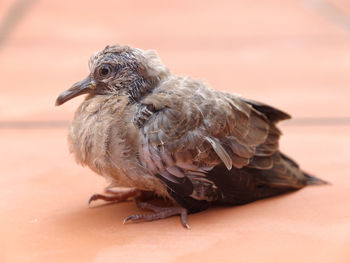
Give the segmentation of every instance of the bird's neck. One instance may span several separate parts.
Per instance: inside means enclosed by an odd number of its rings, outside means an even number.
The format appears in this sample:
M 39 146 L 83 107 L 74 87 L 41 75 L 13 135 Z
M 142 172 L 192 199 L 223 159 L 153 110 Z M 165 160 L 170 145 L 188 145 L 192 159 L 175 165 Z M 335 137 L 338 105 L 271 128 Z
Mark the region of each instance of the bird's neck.
M 137 78 L 128 85 L 127 91 L 130 98 L 132 102 L 138 102 L 147 94 L 155 88 L 159 84 L 161 80 L 160 77 L 155 77 L 157 76 L 152 77 L 148 77 L 138 76 Z

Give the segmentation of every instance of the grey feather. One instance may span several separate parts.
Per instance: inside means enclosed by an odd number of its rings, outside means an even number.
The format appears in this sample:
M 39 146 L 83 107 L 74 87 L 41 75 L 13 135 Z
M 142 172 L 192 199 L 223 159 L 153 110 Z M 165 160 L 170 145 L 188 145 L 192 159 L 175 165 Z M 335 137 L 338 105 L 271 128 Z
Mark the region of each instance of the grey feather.
M 231 170 L 232 168 L 232 162 L 231 158 L 224 148 L 222 146 L 219 141 L 216 140 L 209 137 L 205 137 L 205 138 L 212 146 L 214 150 L 220 158 L 225 165 L 228 170 Z

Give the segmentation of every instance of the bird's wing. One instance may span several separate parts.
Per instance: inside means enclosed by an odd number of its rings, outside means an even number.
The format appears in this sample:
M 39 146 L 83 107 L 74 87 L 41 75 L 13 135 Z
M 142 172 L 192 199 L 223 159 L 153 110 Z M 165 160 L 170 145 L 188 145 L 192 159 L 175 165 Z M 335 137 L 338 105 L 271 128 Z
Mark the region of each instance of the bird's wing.
M 140 162 L 153 174 L 159 177 L 175 195 L 188 196 L 205 200 L 215 199 L 215 183 L 206 176 L 214 167 L 223 164 L 227 169 L 248 167 L 256 169 L 271 169 L 274 164 L 274 154 L 278 149 L 278 143 L 280 132 L 275 126 L 275 122 L 288 118 L 288 115 L 269 106 L 246 100 L 234 95 L 216 91 L 206 88 L 202 83 L 187 79 L 169 81 L 142 100 L 141 105 L 147 106 L 154 113 L 147 116 L 140 126 L 141 131 Z

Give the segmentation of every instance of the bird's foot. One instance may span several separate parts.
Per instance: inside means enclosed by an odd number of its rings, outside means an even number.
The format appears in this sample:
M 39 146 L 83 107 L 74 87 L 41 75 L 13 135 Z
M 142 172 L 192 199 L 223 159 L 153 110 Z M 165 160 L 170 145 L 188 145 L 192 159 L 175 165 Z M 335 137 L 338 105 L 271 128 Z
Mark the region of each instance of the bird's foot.
M 128 199 L 133 197 L 133 198 L 141 196 L 141 191 L 137 189 L 131 188 L 133 189 L 123 190 L 114 190 L 111 188 L 106 188 L 104 191 L 112 195 L 93 194 L 89 199 L 88 202 L 89 206 L 91 202 L 97 200 L 102 200 L 110 202 L 120 202 L 128 200 Z
M 160 207 L 144 202 L 139 202 L 136 197 L 135 201 L 138 208 L 143 209 L 151 210 L 155 213 L 149 214 L 137 214 L 131 215 L 125 218 L 123 222 L 124 225 L 127 221 L 134 220 L 140 220 L 153 221 L 155 220 L 167 218 L 176 215 L 180 215 L 181 217 L 181 222 L 186 229 L 190 229 L 190 227 L 187 222 L 187 217 L 188 213 L 187 209 L 180 207 Z

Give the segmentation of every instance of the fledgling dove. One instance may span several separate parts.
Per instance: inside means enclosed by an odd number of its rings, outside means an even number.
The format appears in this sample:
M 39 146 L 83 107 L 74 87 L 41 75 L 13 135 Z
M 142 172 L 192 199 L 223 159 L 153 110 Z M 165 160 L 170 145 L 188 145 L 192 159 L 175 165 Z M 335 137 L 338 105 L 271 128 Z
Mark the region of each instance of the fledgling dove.
M 138 207 L 153 210 L 154 214 L 138 214 L 127 217 L 124 221 L 140 219 L 154 220 L 180 214 L 183 225 L 187 227 L 187 214 L 205 210 L 212 204 L 239 205 L 301 188 L 307 185 L 322 184 L 327 182 L 301 171 L 297 163 L 279 151 L 280 130 L 276 127 L 276 123 L 291 118 L 288 114 L 265 104 L 240 97 L 240 96 L 211 89 L 203 82 L 186 77 L 174 76 L 163 64 L 155 51 L 138 49 L 127 46 L 113 45 L 108 47 L 91 57 L 89 63 L 90 73 L 87 78 L 75 84 L 57 98 L 56 105 L 60 105 L 79 95 L 88 94 L 76 112 L 70 128 L 69 138 L 70 148 L 79 163 L 90 167 L 93 171 L 110 179 L 114 186 L 126 187 L 130 190 L 117 192 L 113 196 L 93 195 L 90 200 L 124 200 L 135 196 L 140 200 L 143 194 L 150 193 L 173 202 L 173 207 L 158 207 L 145 202 L 137 201 Z

